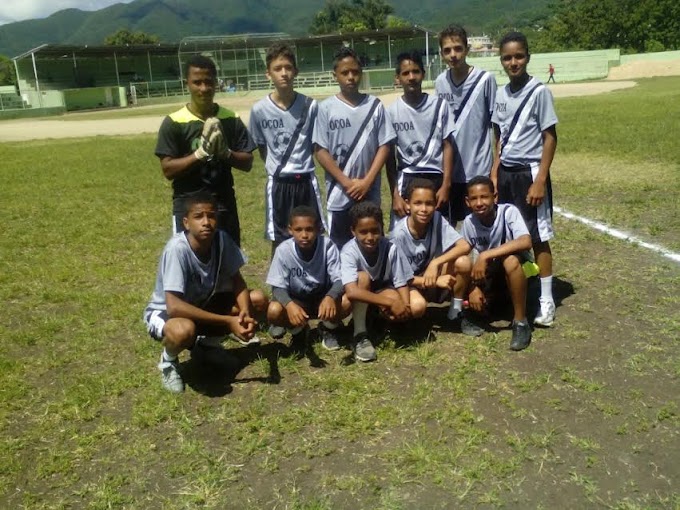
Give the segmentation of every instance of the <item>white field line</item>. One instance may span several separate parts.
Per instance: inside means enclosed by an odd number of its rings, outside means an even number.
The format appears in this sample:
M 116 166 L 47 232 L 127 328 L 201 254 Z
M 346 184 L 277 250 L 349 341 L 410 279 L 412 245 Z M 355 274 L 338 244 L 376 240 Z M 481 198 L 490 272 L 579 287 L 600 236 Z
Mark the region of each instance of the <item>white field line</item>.
M 554 206 L 553 208 L 555 212 L 568 219 L 578 221 L 594 229 L 614 237 L 642 247 L 658 253 L 676 262 L 680 263 L 680 253 L 673 252 L 661 246 L 646 242 L 628 233 L 608 226 L 602 223 L 579 216 L 564 210 L 560 207 Z

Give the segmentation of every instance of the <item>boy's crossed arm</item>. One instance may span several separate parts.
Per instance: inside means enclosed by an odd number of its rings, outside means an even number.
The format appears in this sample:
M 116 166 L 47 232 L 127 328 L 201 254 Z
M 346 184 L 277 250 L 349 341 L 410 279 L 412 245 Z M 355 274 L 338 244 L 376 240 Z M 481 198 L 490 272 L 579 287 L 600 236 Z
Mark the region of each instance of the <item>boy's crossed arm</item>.
M 318 162 L 343 188 L 349 197 L 356 201 L 360 201 L 364 199 L 384 165 L 388 157 L 390 149 L 387 144 L 380 146 L 377 151 L 370 168 L 363 178 L 350 178 L 344 173 L 328 150 L 316 144 L 315 147 L 315 155 Z
M 358 301 L 375 305 L 387 312 L 388 317 L 392 320 L 404 320 L 410 318 L 410 301 L 408 285 L 397 288 L 392 292 L 383 292 L 375 293 L 359 286 L 358 282 L 351 282 L 344 285 L 345 293 L 350 301 Z
M 431 288 L 435 287 L 452 289 L 455 282 L 455 277 L 450 274 L 440 275 L 441 267 L 445 264 L 455 262 L 459 257 L 467 255 L 471 252 L 471 246 L 466 240 L 461 238 L 448 250 L 439 256 L 432 259 L 421 276 L 415 276 L 412 285 L 418 288 Z
M 532 246 L 531 238 L 529 234 L 525 234 L 515 239 L 509 241 L 495 248 L 483 251 L 479 255 L 473 266 L 471 275 L 472 281 L 480 281 L 485 280 L 489 261 L 522 252 L 530 250 Z
M 175 292 L 166 291 L 165 296 L 168 315 L 172 318 L 185 318 L 197 323 L 225 326 L 234 333 L 248 339 L 254 337 L 256 322 L 250 315 L 251 307 L 249 292 L 239 271 L 234 277 L 234 291 L 236 298 L 236 305 L 238 309 L 238 315 L 231 315 L 232 310 L 225 310 L 226 314 L 219 314 L 208 311 L 191 304 L 183 299 L 183 294 Z

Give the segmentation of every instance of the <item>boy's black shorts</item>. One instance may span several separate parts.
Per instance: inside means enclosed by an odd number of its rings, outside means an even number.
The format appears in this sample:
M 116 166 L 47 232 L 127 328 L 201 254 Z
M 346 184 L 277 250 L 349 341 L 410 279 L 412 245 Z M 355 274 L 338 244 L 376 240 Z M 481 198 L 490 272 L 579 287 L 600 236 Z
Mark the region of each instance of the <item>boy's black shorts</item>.
M 149 309 L 145 310 L 143 318 L 150 336 L 154 339 L 160 341 L 163 339 L 163 331 L 165 324 L 169 319 L 167 311 Z M 236 303 L 235 295 L 232 293 L 221 293 L 216 295 L 201 309 L 222 315 L 230 315 Z M 230 333 L 230 329 L 224 326 L 196 323 L 196 336 L 224 336 Z
M 291 299 L 298 305 L 303 308 L 303 309 L 310 319 L 316 319 L 318 316 L 318 311 L 322 300 L 326 297 L 326 293 L 319 293 L 306 296 L 291 296 Z
M 317 210 L 318 217 L 321 222 L 321 211 L 318 210 L 318 203 L 316 194 L 312 183 L 311 174 L 297 174 L 295 175 L 273 177 L 272 182 L 271 197 L 272 211 L 266 211 L 272 217 L 267 219 L 273 224 L 267 225 L 267 229 L 273 229 L 274 237 L 275 241 L 280 242 L 285 240 L 291 237 L 288 231 L 288 227 L 290 211 L 295 207 L 301 205 L 309 206 Z
M 329 237 L 335 244 L 339 251 L 353 236 L 351 230 L 351 219 L 349 213 L 349 208 L 341 211 L 328 211 L 328 221 Z
M 553 237 L 552 226 L 553 208 L 552 187 L 549 175 L 546 184 L 545 197 L 542 205 L 537 207 L 527 204 L 526 198 L 529 190 L 534 181 L 531 166 L 525 166 L 509 167 L 501 164 L 498 173 L 498 203 L 509 203 L 515 205 L 520 211 L 525 222 L 532 239 L 532 243 L 537 243 L 547 241 Z
M 466 183 L 452 183 L 449 194 L 449 201 L 437 210 L 452 224 L 456 222 L 464 219 L 468 212 L 465 203 Z M 402 198 L 407 199 L 407 191 L 410 184 L 415 178 L 424 178 L 432 181 L 437 190 L 441 187 L 443 180 L 443 174 L 427 172 L 425 173 L 404 173 L 402 180 Z

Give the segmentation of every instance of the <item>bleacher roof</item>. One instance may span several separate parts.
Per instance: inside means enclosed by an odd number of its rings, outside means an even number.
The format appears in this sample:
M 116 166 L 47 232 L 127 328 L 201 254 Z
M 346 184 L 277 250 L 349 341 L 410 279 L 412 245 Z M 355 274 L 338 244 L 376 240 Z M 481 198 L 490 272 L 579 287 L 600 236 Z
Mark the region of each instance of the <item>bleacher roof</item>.
M 79 57 L 97 57 L 119 55 L 134 55 L 145 54 L 151 51 L 155 54 L 177 54 L 179 47 L 179 43 L 160 43 L 156 44 L 130 45 L 66 45 L 44 44 L 30 50 L 13 58 L 13 60 L 19 60 L 33 55 L 46 58 L 71 58 L 75 54 Z

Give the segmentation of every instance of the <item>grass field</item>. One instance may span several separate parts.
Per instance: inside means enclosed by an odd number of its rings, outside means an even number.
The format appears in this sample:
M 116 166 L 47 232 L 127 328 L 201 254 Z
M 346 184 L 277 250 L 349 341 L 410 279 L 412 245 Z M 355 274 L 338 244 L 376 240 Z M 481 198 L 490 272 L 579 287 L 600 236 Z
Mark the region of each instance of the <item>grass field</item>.
M 434 309 L 430 320 L 387 335 L 380 346 L 377 364 L 352 364 L 349 350 L 328 354 L 318 347 L 303 361 L 291 357 L 285 342 L 267 342 L 259 349 L 245 349 L 228 340 L 209 362 L 182 357 L 188 388 L 180 397 L 162 391 L 156 366 L 160 347 L 146 337 L 140 314 L 150 296 L 158 257 L 170 231 L 170 191 L 153 156 L 153 135 L 0 144 L 1 201 L 6 222 L 0 244 L 0 298 L 6 313 L 0 327 L 0 508 L 167 508 L 410 509 L 492 507 L 519 508 L 680 508 L 680 267 L 656 255 L 590 231 L 582 225 L 557 218 L 555 252 L 558 305 L 556 328 L 535 331 L 532 347 L 521 353 L 509 353 L 507 321 L 475 341 L 447 331 L 443 311 Z M 680 78 L 643 80 L 636 90 L 557 102 L 560 140 L 554 172 L 556 202 L 571 211 L 628 229 L 665 246 L 679 248 Z M 244 272 L 251 286 L 262 286 L 270 247 L 261 239 L 264 170 L 259 162 L 250 174 L 235 174 L 245 249 L 251 261 Z

